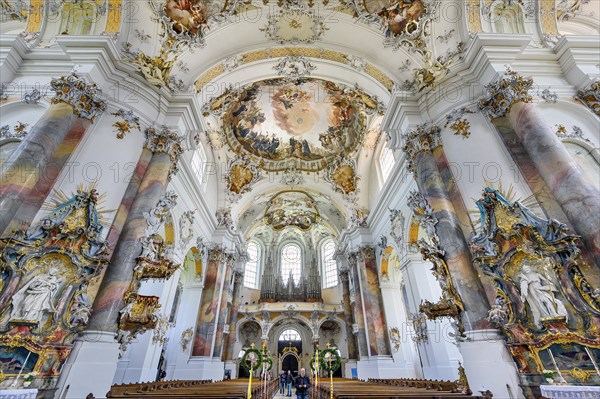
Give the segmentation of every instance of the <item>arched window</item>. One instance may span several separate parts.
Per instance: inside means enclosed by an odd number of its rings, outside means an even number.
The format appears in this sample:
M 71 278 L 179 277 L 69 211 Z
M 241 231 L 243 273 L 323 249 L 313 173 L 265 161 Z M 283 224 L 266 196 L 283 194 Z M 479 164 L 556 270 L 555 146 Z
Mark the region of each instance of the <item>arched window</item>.
M 390 173 L 394 166 L 395 162 L 393 151 L 386 146 L 388 145 L 384 145 L 380 154 L 379 158 L 379 162 L 381 170 L 382 177 L 384 182 L 386 181 Z
M 286 329 L 281 333 L 279 337 L 279 341 L 301 341 L 301 337 L 297 330 L 291 329 Z
M 298 284 L 300 280 L 301 272 L 301 266 L 302 260 L 301 255 L 301 251 L 300 247 L 296 244 L 286 244 L 281 251 L 281 270 L 282 280 L 286 283 L 291 272 L 293 278 L 294 284 Z
M 334 286 L 338 284 L 337 269 L 336 262 L 334 258 L 335 244 L 330 240 L 325 241 L 321 248 L 321 262 L 322 266 L 324 283 L 323 286 L 325 288 L 329 288 Z
M 247 247 L 248 260 L 247 260 L 245 269 L 244 278 L 244 286 L 248 288 L 257 289 L 257 281 L 258 267 L 260 259 L 260 251 L 258 246 L 255 242 L 250 242 Z
M 200 183 L 204 183 L 204 174 L 206 162 L 206 155 L 202 146 L 200 144 L 195 152 L 194 150 L 191 160 L 191 167 L 193 172 L 197 177 Z

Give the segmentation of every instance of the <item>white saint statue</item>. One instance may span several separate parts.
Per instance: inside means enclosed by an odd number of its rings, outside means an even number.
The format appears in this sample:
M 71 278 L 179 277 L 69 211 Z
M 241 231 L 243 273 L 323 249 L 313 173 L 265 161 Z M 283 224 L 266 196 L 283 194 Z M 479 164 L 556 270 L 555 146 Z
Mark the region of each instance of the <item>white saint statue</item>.
M 524 261 L 521 272 L 517 277 L 520 287 L 521 301 L 528 304 L 531 311 L 534 325 L 539 328 L 541 325 L 540 320 L 560 317 L 564 317 L 568 319 L 568 313 L 563 303 L 555 297 L 554 293 L 558 291 L 551 280 L 532 269 L 530 259 Z
M 43 317 L 45 312 L 56 312 L 53 302 L 53 299 L 60 286 L 62 279 L 59 273 L 59 269 L 53 266 L 51 266 L 47 273 L 38 275 L 32 279 L 14 294 L 12 301 L 13 306 L 11 312 L 10 320 L 23 320 L 40 322 Z

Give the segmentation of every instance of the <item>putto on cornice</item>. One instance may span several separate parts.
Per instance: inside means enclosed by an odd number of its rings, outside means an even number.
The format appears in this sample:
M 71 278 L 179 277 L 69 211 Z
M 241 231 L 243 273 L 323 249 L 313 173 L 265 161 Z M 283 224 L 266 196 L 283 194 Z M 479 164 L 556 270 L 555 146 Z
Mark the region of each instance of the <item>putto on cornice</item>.
M 510 107 L 514 104 L 520 102 L 528 103 L 532 102 L 532 97 L 529 93 L 533 85 L 533 79 L 529 78 L 525 78 L 508 67 L 505 75 L 499 80 L 492 82 L 485 86 L 487 94 L 487 98 L 483 99 L 479 102 L 479 109 L 491 120 L 498 117 L 503 117 L 510 111 Z
M 407 155 L 407 166 L 408 170 L 414 173 L 415 171 L 415 165 L 414 163 L 416 155 L 421 152 L 429 152 L 441 145 L 442 145 L 440 137 L 440 128 L 436 125 L 420 124 L 416 128 L 401 135 L 404 142 L 402 149 Z
M 577 93 L 574 98 L 582 103 L 592 110 L 596 115 L 600 116 L 600 80 L 597 80 L 589 85 L 586 89 L 580 90 Z
M 106 102 L 100 99 L 102 91 L 94 84 L 88 84 L 80 76 L 73 72 L 71 75 L 65 76 L 51 80 L 50 85 L 55 92 L 55 96 L 49 101 L 54 104 L 62 102 L 71 105 L 74 113 L 78 116 L 92 121 L 106 109 Z
M 175 131 L 169 130 L 166 126 L 162 125 L 158 127 L 150 126 L 145 131 L 146 136 L 145 147 L 154 153 L 166 153 L 171 160 L 171 167 L 169 173 L 169 179 L 178 172 L 178 168 L 177 164 L 183 151 L 181 144 L 182 139 Z

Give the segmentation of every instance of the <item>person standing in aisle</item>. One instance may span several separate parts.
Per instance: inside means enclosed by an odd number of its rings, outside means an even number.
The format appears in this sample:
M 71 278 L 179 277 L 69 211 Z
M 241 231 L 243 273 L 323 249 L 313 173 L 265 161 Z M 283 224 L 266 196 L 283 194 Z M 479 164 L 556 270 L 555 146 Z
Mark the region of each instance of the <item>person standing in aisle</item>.
M 310 378 L 306 374 L 305 368 L 300 368 L 300 374 L 296 380 L 296 391 L 297 399 L 308 399 L 309 395 L 309 391 L 311 386 Z

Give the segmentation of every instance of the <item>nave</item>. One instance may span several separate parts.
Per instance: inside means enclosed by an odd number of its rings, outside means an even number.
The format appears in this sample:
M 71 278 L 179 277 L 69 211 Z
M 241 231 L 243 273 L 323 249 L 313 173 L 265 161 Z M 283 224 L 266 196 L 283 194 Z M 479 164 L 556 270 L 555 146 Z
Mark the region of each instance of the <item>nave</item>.
M 341 399 L 378 398 L 427 399 L 456 398 L 491 399 L 493 395 L 488 391 L 479 396 L 471 395 L 468 387 L 463 387 L 459 381 L 439 381 L 408 379 L 376 379 L 365 381 L 336 378 L 331 382 L 326 379 L 310 388 L 309 399 L 326 399 L 330 398 Z M 238 379 L 218 382 L 202 381 L 171 381 L 152 383 L 113 385 L 106 398 L 123 399 L 129 398 L 144 399 L 165 399 L 169 398 L 184 399 L 193 399 L 197 398 L 210 399 L 282 399 L 288 397 L 279 393 L 279 381 L 275 379 L 262 384 L 258 381 L 254 382 L 249 396 L 248 379 Z M 89 394 L 87 399 L 94 399 L 93 395 Z M 294 387 L 292 397 L 296 398 Z

